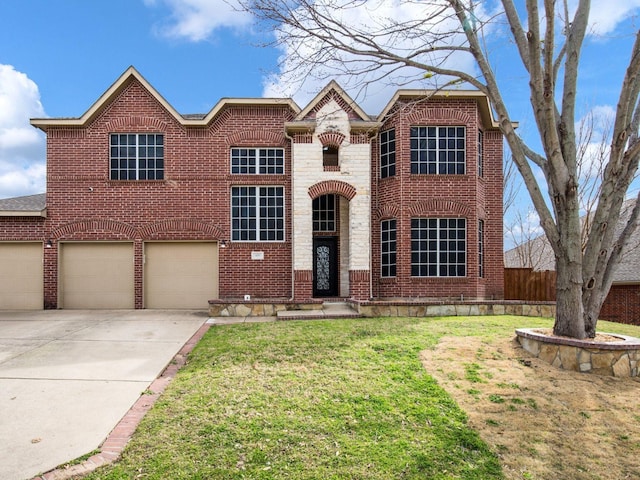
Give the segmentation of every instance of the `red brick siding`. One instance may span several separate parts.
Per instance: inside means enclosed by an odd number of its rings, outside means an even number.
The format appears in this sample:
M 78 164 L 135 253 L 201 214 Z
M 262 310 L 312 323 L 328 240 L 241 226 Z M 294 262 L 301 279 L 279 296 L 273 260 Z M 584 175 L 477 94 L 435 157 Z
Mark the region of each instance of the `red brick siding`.
M 379 142 L 374 143 L 372 163 L 372 233 L 373 297 L 406 297 L 503 298 L 502 223 L 502 139 L 501 133 L 485 131 L 484 152 L 484 178 L 477 177 L 477 131 L 481 128 L 475 100 L 432 99 L 426 102 L 416 103 L 397 109 L 387 119 L 380 131 L 395 127 L 396 143 L 396 176 L 383 179 L 379 179 Z M 467 219 L 467 276 L 463 278 L 411 278 L 411 217 L 461 217 Z M 419 125 L 465 125 L 467 133 L 466 175 L 411 175 L 410 170 L 410 127 Z M 395 278 L 380 278 L 380 220 L 396 217 L 397 237 L 397 273 Z M 478 222 L 481 218 L 485 221 L 484 240 L 484 278 L 478 277 Z
M 285 148 L 286 172 L 291 172 L 291 152 L 283 132 L 283 122 L 294 117 L 288 106 L 228 106 L 212 123 L 209 128 L 184 128 L 135 80 L 85 129 L 69 129 L 55 130 L 48 135 L 47 151 L 49 216 L 46 230 L 56 241 L 73 240 L 136 240 L 135 261 L 136 307 L 142 307 L 142 242 L 146 240 L 226 240 L 227 248 L 219 248 L 220 272 L 220 297 L 264 296 L 291 297 L 291 187 L 290 174 L 265 176 L 251 175 L 230 175 L 230 146 L 277 146 Z M 286 241 L 281 243 L 230 243 L 230 190 L 233 185 L 284 185 L 286 205 Z M 163 133 L 165 141 L 165 181 L 109 181 L 109 133 Z M 45 301 L 49 308 L 57 305 L 57 248 L 46 256 Z M 251 260 L 251 251 L 264 251 L 264 260 Z
M 297 271 L 292 285 L 292 237 L 291 146 L 284 134 L 284 124 L 296 115 L 288 105 L 226 105 L 207 126 L 185 127 L 133 77 L 116 97 L 86 127 L 50 128 L 47 143 L 48 219 L 0 217 L 0 240 L 53 240 L 54 246 L 45 253 L 45 304 L 48 309 L 57 307 L 59 243 L 66 241 L 125 240 L 134 242 L 136 308 L 143 307 L 143 242 L 155 240 L 226 241 L 226 248 L 219 248 L 219 294 L 221 298 L 261 297 L 306 300 L 312 297 L 312 271 Z M 405 109 L 395 109 L 386 119 L 383 128 L 396 127 L 396 177 L 379 180 L 378 141 L 372 142 L 372 270 L 349 271 L 351 293 L 354 298 L 389 297 L 503 298 L 502 240 L 502 134 L 480 125 L 476 101 L 441 98 L 412 104 Z M 463 278 L 411 278 L 410 221 L 413 216 L 450 216 L 467 218 L 467 276 Z M 230 242 L 230 190 L 233 185 L 282 185 L 285 193 L 285 242 Z M 413 125 L 465 125 L 467 129 L 467 175 L 410 175 L 409 127 Z M 165 177 L 164 181 L 109 181 L 109 133 L 164 133 L 165 145 Z M 278 146 L 285 149 L 285 175 L 231 175 L 230 170 L 230 147 Z M 380 279 L 380 219 L 397 218 L 397 278 Z M 479 218 L 485 220 L 485 278 L 478 278 L 477 226 Z M 477 128 L 484 127 L 484 178 L 477 178 Z M 253 251 L 263 252 L 264 260 L 252 260 Z M 326 190 L 344 195 L 352 191 L 337 188 Z M 311 141 L 310 134 L 300 134 L 295 140 Z M 369 141 L 365 135 L 352 135 L 351 140 Z M 357 117 L 355 110 L 348 108 L 350 118 Z M 344 104 L 338 95 L 329 95 Z
M 640 285 L 613 285 L 610 290 L 601 310 L 600 315 L 600 319 L 629 324 L 640 325 Z
M 45 231 L 45 218 L 41 217 L 0 217 L 0 241 L 41 241 L 46 242 Z
M 297 301 L 303 301 L 313 297 L 313 270 L 295 270 L 294 299 Z
M 349 278 L 351 297 L 356 300 L 363 301 L 369 300 L 371 298 L 370 287 L 370 272 L 367 270 L 349 270 Z

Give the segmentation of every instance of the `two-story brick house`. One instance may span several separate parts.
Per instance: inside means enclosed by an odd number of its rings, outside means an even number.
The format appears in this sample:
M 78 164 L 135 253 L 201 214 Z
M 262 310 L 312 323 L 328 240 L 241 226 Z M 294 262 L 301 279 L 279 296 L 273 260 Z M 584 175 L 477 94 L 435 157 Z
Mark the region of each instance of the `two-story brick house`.
M 205 115 L 180 115 L 134 68 L 129 68 L 80 118 L 32 119 L 32 124 L 47 134 L 47 194 L 28 198 L 0 200 L 0 308 L 205 308 L 208 301 L 223 303 L 248 298 L 257 303 L 309 304 L 337 296 L 357 302 L 433 299 L 500 299 L 503 294 L 502 234 L 502 139 L 485 96 L 477 91 L 430 92 L 400 89 L 378 117 L 369 117 L 334 81 L 328 84 L 303 110 L 290 99 L 222 99 Z

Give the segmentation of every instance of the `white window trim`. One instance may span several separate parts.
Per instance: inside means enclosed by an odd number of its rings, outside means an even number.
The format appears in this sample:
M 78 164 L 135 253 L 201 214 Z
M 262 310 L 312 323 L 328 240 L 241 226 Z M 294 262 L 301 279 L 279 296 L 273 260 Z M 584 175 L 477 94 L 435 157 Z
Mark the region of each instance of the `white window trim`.
M 282 185 L 232 185 L 230 192 L 230 230 L 231 242 L 238 243 L 282 243 L 286 241 L 286 188 Z M 241 240 L 243 239 L 234 240 L 233 217 L 233 188 L 256 188 L 256 193 L 255 197 L 256 201 L 255 207 L 256 211 L 255 221 L 256 219 L 256 227 L 255 231 L 256 235 L 256 240 Z M 259 191 L 262 188 L 278 188 L 282 189 L 282 207 L 283 211 L 282 218 L 282 240 L 260 240 L 260 230 L 260 207 L 259 202 L 260 198 Z
M 435 240 L 437 243 L 437 248 L 435 252 L 436 256 L 436 275 L 413 275 L 413 269 L 414 265 L 413 258 L 411 262 L 412 276 L 414 278 L 467 278 L 469 272 L 468 257 L 468 221 L 466 218 L 450 217 L 415 217 L 410 220 L 437 220 L 437 234 Z M 456 252 L 464 254 L 464 264 L 458 263 L 452 264 L 448 262 L 440 262 L 440 242 L 443 240 L 440 233 L 442 229 L 439 224 L 441 220 L 456 220 L 454 221 L 464 220 L 464 252 Z M 440 267 L 444 265 L 448 266 L 455 265 L 464 265 L 465 275 L 440 275 Z M 413 225 L 411 228 L 411 243 L 413 242 Z M 426 264 L 422 263 L 418 263 L 417 266 L 425 265 L 429 265 L 428 261 Z M 411 256 L 414 252 L 412 243 L 411 244 Z M 429 252 L 428 247 L 426 252 Z M 452 239 L 447 239 L 448 241 Z
M 140 181 L 144 182 L 149 181 L 164 181 L 166 177 L 165 175 L 166 171 L 165 155 L 166 149 L 165 139 L 166 135 L 162 132 L 109 132 L 109 181 L 137 182 Z M 114 148 L 112 141 L 113 136 L 123 136 L 135 135 L 136 139 L 135 152 L 136 152 L 135 157 L 136 166 L 134 179 L 113 179 L 111 178 L 113 170 L 111 163 L 114 158 L 111 154 L 111 148 Z M 161 159 L 163 164 L 161 171 L 162 171 L 162 179 L 140 179 L 140 157 L 139 153 L 140 141 L 140 136 L 149 136 L 162 137 L 162 148 L 163 152 L 162 157 L 152 157 L 156 161 Z M 119 172 L 130 169 L 122 169 L 118 166 L 117 171 Z M 154 167 L 153 171 L 157 174 L 160 169 Z M 116 161 L 120 161 L 122 158 L 118 156 Z M 115 148 L 121 147 L 123 145 L 118 144 Z M 126 147 L 130 147 L 128 143 Z M 149 170 L 146 168 L 142 170 Z M 129 159 L 133 158 L 125 157 Z
M 420 173 L 419 165 L 426 163 L 428 170 L 429 161 L 423 162 L 414 162 L 409 158 L 410 170 L 413 175 L 466 175 L 468 171 L 468 153 L 467 155 L 468 142 L 467 125 L 412 125 L 408 128 L 410 129 L 409 138 L 409 151 L 410 157 L 414 150 L 411 147 L 411 140 L 414 138 L 411 134 L 411 129 L 416 128 L 436 128 L 436 135 L 435 139 L 436 143 L 435 154 L 436 159 L 434 163 L 436 167 L 434 173 Z M 464 149 L 457 149 L 459 148 L 451 149 L 447 148 L 443 150 L 446 152 L 458 152 L 462 151 L 464 154 L 463 172 L 461 173 L 453 172 L 455 173 L 440 173 L 440 164 L 448 165 L 451 164 L 458 165 L 458 162 L 440 161 L 439 156 L 441 150 L 437 143 L 441 140 L 439 130 L 443 128 L 445 129 L 454 128 L 460 128 L 464 129 Z M 413 164 L 418 163 L 418 172 L 413 173 Z M 432 151 L 428 148 L 417 150 L 427 152 Z M 446 140 L 450 139 L 447 135 Z M 426 137 L 427 141 L 430 137 Z
M 259 175 L 285 175 L 286 155 L 286 150 L 282 147 L 231 147 L 229 151 L 229 159 L 230 173 L 233 175 L 252 175 L 250 176 Z M 260 173 L 260 158 L 259 151 L 261 150 L 277 150 L 282 152 L 282 166 L 281 164 L 282 172 L 280 173 Z M 249 150 L 254 152 L 255 164 L 255 173 L 248 173 L 234 172 L 233 157 L 233 150 Z

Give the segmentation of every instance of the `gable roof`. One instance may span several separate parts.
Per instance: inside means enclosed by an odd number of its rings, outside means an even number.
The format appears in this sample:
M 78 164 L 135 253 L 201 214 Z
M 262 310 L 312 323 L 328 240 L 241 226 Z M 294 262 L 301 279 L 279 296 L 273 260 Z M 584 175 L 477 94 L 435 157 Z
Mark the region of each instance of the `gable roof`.
M 347 104 L 357 116 L 360 121 L 370 121 L 371 119 L 361 108 L 340 86 L 335 80 L 331 80 L 309 103 L 297 116 L 295 120 L 298 121 L 304 121 L 310 113 L 329 95 L 333 92 Z
M 475 99 L 478 105 L 480 116 L 483 124 L 486 128 L 499 129 L 499 124 L 494 118 L 492 109 L 487 95 L 478 90 L 431 90 L 409 89 L 402 89 L 397 91 L 385 107 L 378 117 L 379 121 L 383 122 L 395 105 L 402 99 L 418 99 L 435 98 L 458 99 Z M 515 122 L 513 124 L 516 128 L 519 124 Z
M 46 217 L 46 193 L 33 195 L 17 197 L 4 199 L 0 199 L 0 216 L 35 216 Z
M 545 235 L 541 235 L 504 253 L 504 260 L 505 268 L 532 268 L 536 271 L 555 270 L 555 256 L 552 248 Z M 613 276 L 613 283 L 640 283 L 640 226 L 632 235 L 629 242 L 629 248 L 618 265 Z M 621 210 L 620 219 L 616 228 L 616 235 L 624 228 L 634 205 L 637 200 L 633 198 L 625 201 Z
M 249 105 L 284 106 L 290 108 L 295 115 L 294 121 L 285 123 L 287 130 L 303 129 L 307 130 L 313 127 L 314 122 L 306 118 L 329 94 L 337 95 L 357 118 L 351 120 L 352 127 L 364 131 L 377 130 L 396 103 L 402 99 L 413 98 L 425 98 L 476 99 L 483 125 L 489 128 L 499 128 L 495 119 L 487 96 L 482 92 L 475 90 L 420 90 L 402 89 L 397 91 L 377 118 L 369 116 L 361 108 L 340 86 L 335 80 L 330 81 L 303 110 L 290 98 L 222 98 L 207 114 L 181 114 L 131 65 L 96 101 L 80 118 L 32 118 L 30 124 L 46 132 L 49 128 L 62 127 L 85 127 L 94 119 L 133 81 L 139 82 L 179 124 L 184 126 L 201 127 L 207 126 L 227 106 Z
M 285 128 L 288 132 L 299 131 L 313 131 L 316 126 L 316 121 L 313 117 L 314 110 L 317 110 L 328 99 L 337 99 L 348 109 L 350 127 L 352 131 L 357 130 L 366 132 L 376 130 L 380 127 L 380 123 L 376 121 L 366 114 L 362 109 L 340 86 L 335 80 L 331 80 L 308 104 L 293 120 L 285 123 Z
M 133 81 L 139 82 L 166 110 L 177 122 L 184 126 L 191 126 L 198 127 L 207 126 L 225 106 L 234 105 L 284 105 L 290 108 L 296 115 L 301 110 L 292 99 L 244 98 L 223 98 L 206 114 L 195 114 L 183 115 L 177 112 L 173 107 L 132 65 L 113 83 L 81 117 L 75 118 L 34 118 L 30 120 L 32 125 L 46 132 L 49 127 L 83 127 L 87 125 L 98 115 Z

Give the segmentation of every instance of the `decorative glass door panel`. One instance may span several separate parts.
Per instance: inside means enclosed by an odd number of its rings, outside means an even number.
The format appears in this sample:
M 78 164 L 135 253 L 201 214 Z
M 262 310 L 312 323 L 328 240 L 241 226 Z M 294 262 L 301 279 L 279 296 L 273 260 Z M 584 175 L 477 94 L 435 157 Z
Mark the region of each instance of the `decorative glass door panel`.
M 329 297 L 338 295 L 338 268 L 337 237 L 315 237 L 313 244 L 314 251 L 313 260 L 314 292 L 314 297 Z

